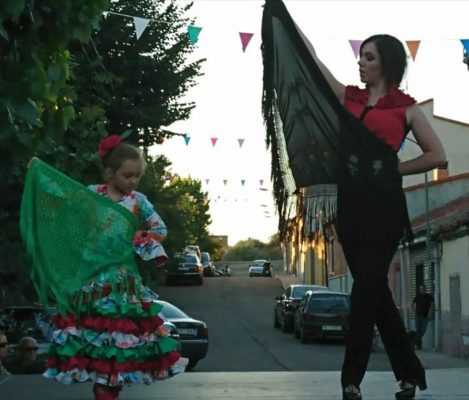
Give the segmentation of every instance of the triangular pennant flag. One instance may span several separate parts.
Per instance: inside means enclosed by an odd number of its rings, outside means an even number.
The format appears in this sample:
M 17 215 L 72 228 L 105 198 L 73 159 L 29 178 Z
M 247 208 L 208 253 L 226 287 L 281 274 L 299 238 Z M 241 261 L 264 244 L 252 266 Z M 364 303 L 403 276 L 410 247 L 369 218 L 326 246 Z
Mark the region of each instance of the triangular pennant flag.
M 349 42 L 352 48 L 355 58 L 358 58 L 359 53 L 361 45 L 363 41 L 361 40 L 349 40 Z
M 133 21 L 134 23 L 137 40 L 139 39 L 142 33 L 143 33 L 150 21 L 150 19 L 143 18 L 139 17 L 133 17 Z
M 260 179 L 259 182 L 261 186 L 263 185 L 264 181 L 263 179 Z
M 406 41 L 407 46 L 411 55 L 413 60 L 415 61 L 415 60 L 419 45 L 420 45 L 420 40 L 408 40 L 410 41 Z
M 184 135 L 183 137 L 186 145 L 187 147 L 191 138 L 189 135 Z
M 205 183 L 208 185 L 210 180 L 211 179 L 205 179 Z
M 469 39 L 462 39 L 460 40 L 464 47 L 464 50 L 467 52 L 465 53 L 469 53 Z
M 225 186 L 227 183 L 227 179 L 224 179 L 223 182 Z
M 240 149 L 241 148 L 245 140 L 246 139 L 243 139 L 239 138 L 238 141 Z
M 242 49 L 244 53 L 253 35 L 252 33 L 247 33 L 241 32 L 239 33 L 242 45 Z
M 245 181 L 243 178 L 241 181 L 242 186 L 244 186 L 245 182 Z
M 195 44 L 197 42 L 199 34 L 202 29 L 202 27 L 198 27 L 190 25 L 188 28 L 188 33 L 191 44 Z
M 212 137 L 211 140 L 212 145 L 213 145 L 214 147 L 217 142 L 218 138 L 214 137 Z

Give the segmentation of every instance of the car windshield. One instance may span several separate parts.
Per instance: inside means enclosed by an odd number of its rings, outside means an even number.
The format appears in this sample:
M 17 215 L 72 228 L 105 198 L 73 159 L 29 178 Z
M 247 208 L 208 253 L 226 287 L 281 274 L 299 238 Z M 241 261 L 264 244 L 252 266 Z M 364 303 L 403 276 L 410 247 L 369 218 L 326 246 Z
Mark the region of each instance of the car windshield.
M 180 260 L 180 262 L 185 263 L 197 263 L 197 257 L 193 255 L 184 255 Z
M 342 311 L 348 311 L 350 308 L 350 301 L 348 296 L 339 295 L 321 294 L 313 295 L 310 300 L 308 306 L 308 312 L 325 312 L 335 311 L 333 312 Z
M 210 260 L 209 254 L 204 252 L 205 253 L 201 253 L 201 261 L 204 262 L 209 262 Z
M 263 267 L 265 262 L 267 261 L 255 261 L 250 265 L 253 267 Z
M 163 307 L 161 311 L 165 318 L 169 319 L 176 318 L 188 318 L 188 315 L 186 314 L 181 310 L 175 306 L 171 304 L 166 302 L 162 302 Z

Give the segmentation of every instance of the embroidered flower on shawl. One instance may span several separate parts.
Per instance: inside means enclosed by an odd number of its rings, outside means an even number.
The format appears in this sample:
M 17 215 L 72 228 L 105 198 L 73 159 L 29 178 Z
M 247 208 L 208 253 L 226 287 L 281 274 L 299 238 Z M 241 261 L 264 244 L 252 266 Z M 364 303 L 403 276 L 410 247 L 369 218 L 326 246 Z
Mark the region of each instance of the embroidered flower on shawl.
M 121 142 L 122 141 L 120 136 L 118 135 L 112 135 L 107 137 L 100 142 L 98 146 L 98 154 L 100 158 L 101 158 L 107 155 L 114 147 L 118 146 Z
M 391 87 L 386 95 L 380 98 L 374 107 L 383 109 L 401 107 L 409 106 L 415 104 L 416 100 L 395 87 Z M 367 105 L 368 101 L 369 93 L 367 89 L 363 89 L 356 86 L 349 86 L 346 92 L 347 98 L 365 105 Z

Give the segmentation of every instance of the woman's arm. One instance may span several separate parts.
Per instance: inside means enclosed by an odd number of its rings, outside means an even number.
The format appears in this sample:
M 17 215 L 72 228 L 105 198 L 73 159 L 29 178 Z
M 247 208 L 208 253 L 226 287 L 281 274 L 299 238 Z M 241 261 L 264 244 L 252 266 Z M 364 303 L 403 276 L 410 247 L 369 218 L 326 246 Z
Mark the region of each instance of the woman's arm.
M 326 80 L 339 100 L 342 104 L 344 103 L 345 91 L 345 85 L 338 81 L 335 77 L 330 71 L 322 62 L 317 56 L 316 52 L 312 44 L 297 25 L 295 25 L 300 35 L 304 41 L 310 53 L 315 61 L 319 67 Z
M 399 163 L 399 170 L 402 175 L 411 175 L 426 172 L 435 168 L 442 166 L 446 163 L 446 157 L 444 149 L 436 133 L 423 113 L 417 105 L 413 105 L 407 109 L 406 117 L 415 138 L 423 153 L 419 156 L 410 160 Z

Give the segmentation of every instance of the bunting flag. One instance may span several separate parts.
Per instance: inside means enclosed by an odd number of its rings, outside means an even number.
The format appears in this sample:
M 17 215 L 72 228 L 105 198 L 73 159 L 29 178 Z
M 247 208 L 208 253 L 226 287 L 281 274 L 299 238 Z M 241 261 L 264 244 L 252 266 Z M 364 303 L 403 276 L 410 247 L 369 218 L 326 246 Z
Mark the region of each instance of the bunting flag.
M 188 33 L 190 41 L 193 45 L 198 41 L 198 37 L 202 28 L 203 27 L 198 27 L 190 25 L 188 28 Z
M 245 182 L 245 181 L 243 178 L 241 181 L 242 186 L 244 186 Z
M 463 45 L 464 49 L 466 53 L 469 53 L 469 39 L 460 39 L 460 40 Z
M 241 32 L 239 33 L 240 37 L 242 46 L 242 50 L 244 53 L 250 41 L 254 34 L 250 33 Z
M 150 21 L 150 19 L 143 18 L 134 16 L 133 19 L 135 30 L 136 35 L 137 39 L 138 40 L 148 25 Z
M 260 179 L 259 182 L 261 186 L 263 186 L 264 180 L 262 179 Z
M 412 57 L 413 61 L 415 61 L 416 55 L 420 44 L 420 40 L 409 40 L 407 41 L 406 42 L 407 46 Z
M 205 183 L 208 185 L 210 180 L 211 179 L 205 179 Z
M 211 140 L 212 146 L 215 146 L 217 142 L 218 138 L 214 137 L 212 137 Z
M 239 138 L 238 141 L 240 149 L 242 147 L 245 140 L 246 139 L 243 139 Z
M 189 143 L 191 138 L 189 135 L 184 135 L 183 137 L 186 145 L 187 147 Z
M 359 54 L 359 52 L 361 45 L 363 41 L 361 40 L 349 40 L 349 42 L 353 51 L 355 58 L 358 58 Z
M 226 185 L 228 180 L 226 179 L 224 179 L 223 182 L 224 185 Z

